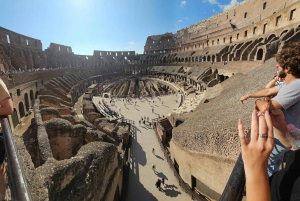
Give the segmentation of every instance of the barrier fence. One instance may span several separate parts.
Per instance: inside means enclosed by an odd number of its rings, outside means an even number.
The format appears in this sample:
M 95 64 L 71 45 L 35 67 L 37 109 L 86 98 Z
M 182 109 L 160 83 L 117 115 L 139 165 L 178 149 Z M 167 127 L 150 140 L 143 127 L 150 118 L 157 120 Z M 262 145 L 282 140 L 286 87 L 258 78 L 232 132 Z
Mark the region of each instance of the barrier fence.
M 4 141 L 7 163 L 8 178 L 9 182 L 9 186 L 11 193 L 11 197 L 10 199 L 14 201 L 31 201 L 32 199 L 23 170 L 20 163 L 17 150 L 12 137 L 12 133 L 10 127 L 7 117 L 8 116 L 1 116 L 0 119 L 2 128 L 2 132 Z

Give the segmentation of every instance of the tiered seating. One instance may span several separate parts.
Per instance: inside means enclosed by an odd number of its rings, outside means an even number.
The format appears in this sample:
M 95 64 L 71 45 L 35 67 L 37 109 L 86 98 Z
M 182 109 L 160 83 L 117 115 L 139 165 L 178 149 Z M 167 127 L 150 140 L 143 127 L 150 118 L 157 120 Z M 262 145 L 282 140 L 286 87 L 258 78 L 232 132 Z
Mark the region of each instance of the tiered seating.
M 99 99 L 92 98 L 94 99 L 92 101 L 93 103 L 100 113 L 104 115 L 106 118 L 110 119 L 114 119 L 119 118 L 118 112 L 117 114 L 114 110 L 110 109 L 110 107 L 105 103 L 103 99 L 100 99 L 100 102 Z

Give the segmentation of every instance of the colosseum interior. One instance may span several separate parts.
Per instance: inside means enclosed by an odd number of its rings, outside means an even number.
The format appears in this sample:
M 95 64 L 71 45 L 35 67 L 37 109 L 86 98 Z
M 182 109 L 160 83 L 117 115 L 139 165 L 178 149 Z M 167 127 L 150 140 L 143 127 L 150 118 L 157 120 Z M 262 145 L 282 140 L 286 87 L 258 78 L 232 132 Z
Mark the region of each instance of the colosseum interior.
M 19 156 L 33 200 L 124 200 L 124 182 L 126 177 L 132 133 L 137 122 L 122 117 L 115 111 L 109 108 L 108 103 L 103 100 L 95 101 L 94 96 L 123 98 L 152 97 L 161 97 L 171 94 L 181 94 L 180 105 L 171 113 L 157 119 L 153 120 L 158 138 L 181 180 L 193 190 L 211 200 L 219 200 L 240 152 L 239 142 L 236 125 L 239 119 L 243 119 L 246 125 L 250 125 L 250 116 L 254 103 L 250 101 L 243 105 L 238 103 L 239 98 L 243 95 L 264 87 L 275 70 L 276 63 L 274 55 L 291 43 L 300 40 L 300 4 L 298 0 L 281 1 L 277 0 L 246 0 L 228 10 L 173 33 L 148 36 L 144 48 L 144 54 L 137 54 L 133 51 L 94 51 L 93 55 L 78 55 L 72 52 L 72 47 L 53 43 L 46 49 L 42 51 L 42 41 L 0 27 L 0 62 L 1 78 L 8 87 L 14 106 L 14 113 L 8 117 Z

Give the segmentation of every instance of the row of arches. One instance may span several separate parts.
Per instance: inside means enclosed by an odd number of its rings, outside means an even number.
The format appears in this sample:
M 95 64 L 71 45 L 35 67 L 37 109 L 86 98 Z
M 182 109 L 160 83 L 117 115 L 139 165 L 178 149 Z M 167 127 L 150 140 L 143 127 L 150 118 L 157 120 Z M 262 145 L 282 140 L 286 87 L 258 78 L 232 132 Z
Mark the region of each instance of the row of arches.
M 16 127 L 19 123 L 21 118 L 23 118 L 28 113 L 29 109 L 33 107 L 35 99 L 36 99 L 38 95 L 38 91 L 37 90 L 34 96 L 34 90 L 30 90 L 28 96 L 28 92 L 24 93 L 23 100 L 17 103 L 19 104 L 15 105 L 14 111 L 12 115 L 11 114 L 12 122 L 13 126 Z
M 208 55 L 207 54 L 194 56 L 195 51 L 186 51 L 185 55 L 190 53 L 190 56 L 179 56 L 177 52 L 172 53 L 151 55 L 147 56 L 147 59 L 141 61 L 140 64 L 159 64 L 179 62 L 215 62 L 228 61 L 251 60 L 264 60 L 267 53 L 267 48 L 260 47 L 256 44 L 262 46 L 268 43 L 273 42 L 277 40 L 283 41 L 288 39 L 296 33 L 300 31 L 300 25 L 297 25 L 292 28 L 283 30 L 282 32 L 272 33 L 267 36 L 255 39 L 255 38 L 248 41 L 244 41 L 237 43 L 232 43 L 223 49 L 228 49 L 227 54 L 221 53 L 222 51 L 216 54 Z M 245 52 L 240 52 L 236 55 L 235 51 L 239 50 L 242 46 L 243 49 L 249 45 L 253 48 L 253 50 L 249 49 Z M 245 53 L 242 56 L 241 53 Z

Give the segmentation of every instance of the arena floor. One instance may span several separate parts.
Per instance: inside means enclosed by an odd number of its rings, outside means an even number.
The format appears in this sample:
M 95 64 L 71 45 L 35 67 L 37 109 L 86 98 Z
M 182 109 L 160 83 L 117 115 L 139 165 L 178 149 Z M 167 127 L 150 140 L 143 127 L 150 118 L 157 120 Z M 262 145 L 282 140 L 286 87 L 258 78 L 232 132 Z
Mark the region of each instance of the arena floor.
M 180 96 L 179 94 L 162 96 L 160 101 L 157 97 L 151 100 L 149 97 L 147 100 L 132 99 L 132 102 L 138 101 L 136 107 L 133 103 L 125 105 L 123 101 L 119 100 L 112 104 L 111 109 L 118 111 L 119 107 L 122 115 L 127 119 L 134 120 L 136 128 L 132 136 L 130 168 L 129 179 L 129 183 L 127 195 L 127 200 L 134 201 L 170 200 L 178 200 L 182 201 L 191 200 L 191 198 L 182 190 L 177 181 L 166 160 L 155 135 L 155 132 L 147 125 L 139 124 L 139 120 L 145 116 L 151 120 L 160 116 L 165 116 L 170 113 L 179 106 Z M 155 183 L 158 177 L 165 178 L 166 187 L 161 192 L 156 188 Z M 156 174 L 152 169 L 152 164 L 156 164 Z M 109 104 L 109 100 L 108 98 L 104 100 Z M 152 153 L 152 148 L 154 148 L 156 152 Z M 152 113 L 152 108 L 154 108 L 154 113 Z M 153 101 L 155 102 L 153 106 Z M 163 105 L 161 101 L 163 101 Z

